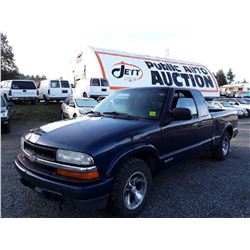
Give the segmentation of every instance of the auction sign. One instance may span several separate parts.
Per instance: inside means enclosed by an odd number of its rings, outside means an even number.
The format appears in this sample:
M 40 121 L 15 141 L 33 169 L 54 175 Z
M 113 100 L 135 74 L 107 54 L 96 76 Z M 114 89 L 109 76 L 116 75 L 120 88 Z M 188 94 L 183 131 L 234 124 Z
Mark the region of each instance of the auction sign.
M 112 90 L 130 87 L 155 86 L 160 86 L 188 88 L 198 89 L 207 97 L 214 97 L 219 96 L 219 91 L 216 79 L 210 71 L 204 66 L 200 64 L 180 61 L 163 58 L 139 55 L 109 50 L 98 49 L 92 48 L 92 49 L 96 55 L 100 65 L 103 77 L 109 81 Z

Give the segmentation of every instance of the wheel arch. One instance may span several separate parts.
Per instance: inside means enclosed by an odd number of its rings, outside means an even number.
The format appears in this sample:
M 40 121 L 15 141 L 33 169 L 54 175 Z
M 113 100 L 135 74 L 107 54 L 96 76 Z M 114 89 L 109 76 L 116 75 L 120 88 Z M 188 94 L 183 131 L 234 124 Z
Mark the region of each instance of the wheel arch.
M 108 176 L 113 175 L 119 170 L 119 166 L 122 162 L 128 158 L 132 157 L 141 159 L 145 161 L 148 165 L 150 169 L 152 174 L 155 172 L 160 161 L 159 160 L 159 156 L 158 152 L 154 146 L 152 145 L 138 145 L 134 147 L 124 150 L 117 155 L 113 160 L 109 166 L 107 173 Z

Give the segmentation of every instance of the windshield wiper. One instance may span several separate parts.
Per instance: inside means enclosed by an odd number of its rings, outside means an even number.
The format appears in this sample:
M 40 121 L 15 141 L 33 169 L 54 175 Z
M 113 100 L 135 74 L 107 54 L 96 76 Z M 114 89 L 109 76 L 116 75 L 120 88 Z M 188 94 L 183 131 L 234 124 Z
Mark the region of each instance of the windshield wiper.
M 130 114 L 114 111 L 110 112 L 103 112 L 104 115 L 112 115 L 118 117 L 130 119 L 138 119 L 137 117 L 129 115 Z
M 95 111 L 91 110 L 93 111 L 89 111 L 85 114 L 87 115 L 88 114 L 93 114 L 97 116 L 101 116 L 101 113 L 97 111 Z

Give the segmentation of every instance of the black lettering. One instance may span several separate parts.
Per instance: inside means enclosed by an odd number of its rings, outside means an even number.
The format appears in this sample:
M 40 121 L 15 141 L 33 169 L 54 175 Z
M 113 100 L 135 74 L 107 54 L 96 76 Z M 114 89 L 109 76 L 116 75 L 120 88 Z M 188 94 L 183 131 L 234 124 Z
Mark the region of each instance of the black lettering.
M 175 69 L 173 65 L 169 64 L 169 67 L 171 71 L 175 71 Z
M 112 73 L 114 77 L 118 78 L 122 78 L 124 74 L 124 72 L 125 66 L 123 65 L 121 65 L 121 68 L 116 68 L 112 70 Z M 118 72 L 120 71 L 120 73 L 117 77 L 115 74 L 117 72 Z
M 164 84 L 160 75 L 158 71 L 151 71 L 152 85 L 158 85 L 156 84 L 164 85 Z
M 199 75 L 195 75 L 195 79 L 197 84 L 198 84 L 199 87 L 204 87 L 204 82 L 203 78 Z
M 146 64 L 149 69 L 150 69 L 155 66 L 154 65 L 154 64 L 148 61 L 145 61 Z
M 136 74 L 138 77 L 140 70 L 134 70 L 137 74 Z
M 174 66 L 175 71 L 181 72 L 181 70 L 180 70 L 178 65 L 174 65 L 173 68 Z
M 182 73 L 181 76 L 185 81 L 186 86 L 190 86 L 189 81 L 189 75 L 184 73 Z
M 160 63 L 163 69 L 165 70 L 169 70 L 169 68 L 167 64 Z
M 190 67 L 190 68 L 192 72 L 192 73 L 196 73 L 196 71 L 194 67 Z
M 189 74 L 189 76 L 191 80 L 193 87 L 196 87 L 196 83 L 194 78 L 193 75 Z
M 183 66 L 184 70 L 189 73 L 193 73 L 192 72 L 187 66 Z
M 210 76 L 205 76 L 203 77 L 205 82 L 206 87 L 212 87 L 213 89 L 214 85 L 213 82 Z
M 154 63 L 155 67 L 160 70 L 162 70 L 162 68 L 161 64 Z
M 201 72 L 204 74 L 208 74 L 207 70 L 203 68 L 200 68 Z
M 125 69 L 124 73 L 125 75 L 129 75 L 129 71 L 131 71 L 129 69 Z
M 179 79 L 176 78 L 180 77 L 180 74 L 178 73 L 173 73 L 172 75 L 175 85 L 181 87 L 183 86 L 183 83 L 177 80 Z
M 170 86 L 174 85 L 173 84 L 173 82 L 170 72 L 166 72 L 165 74 L 165 72 L 161 72 L 163 80 L 165 85 Z
M 200 69 L 201 68 L 195 67 L 196 73 L 198 71 L 199 74 L 201 74 Z

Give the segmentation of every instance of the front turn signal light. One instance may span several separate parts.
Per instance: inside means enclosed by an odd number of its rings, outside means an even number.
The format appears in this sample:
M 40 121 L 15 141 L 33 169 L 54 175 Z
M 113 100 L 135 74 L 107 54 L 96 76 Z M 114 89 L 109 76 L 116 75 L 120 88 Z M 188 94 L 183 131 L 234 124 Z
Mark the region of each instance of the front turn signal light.
M 99 174 L 97 170 L 89 172 L 77 172 L 69 170 L 61 169 L 57 169 L 57 174 L 60 175 L 72 178 L 80 179 L 89 180 L 95 179 L 99 177 Z

